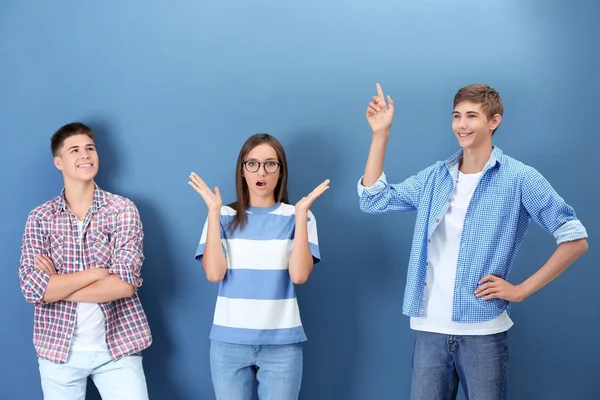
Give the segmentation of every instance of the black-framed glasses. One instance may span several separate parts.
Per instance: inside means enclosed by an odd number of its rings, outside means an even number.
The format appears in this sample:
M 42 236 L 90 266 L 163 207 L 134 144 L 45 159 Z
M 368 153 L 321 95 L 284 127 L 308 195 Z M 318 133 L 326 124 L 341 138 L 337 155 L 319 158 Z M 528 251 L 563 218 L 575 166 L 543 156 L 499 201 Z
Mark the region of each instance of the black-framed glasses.
M 246 170 L 251 173 L 255 173 L 259 170 L 262 165 L 266 173 L 271 174 L 276 173 L 279 169 L 281 165 L 279 162 L 272 160 L 266 161 L 262 163 L 258 161 L 254 160 L 248 160 L 243 163 Z

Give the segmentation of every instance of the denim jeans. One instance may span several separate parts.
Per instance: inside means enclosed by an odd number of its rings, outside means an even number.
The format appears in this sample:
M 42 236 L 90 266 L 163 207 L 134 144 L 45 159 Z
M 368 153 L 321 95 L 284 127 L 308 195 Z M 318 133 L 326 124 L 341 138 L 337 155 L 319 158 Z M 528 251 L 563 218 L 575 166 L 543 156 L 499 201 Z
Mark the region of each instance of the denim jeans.
M 507 400 L 508 332 L 489 335 L 473 336 L 461 335 L 461 336 L 432 333 L 419 331 L 416 335 L 413 359 L 413 367 L 411 389 L 411 400 L 452 400 L 456 398 L 460 381 L 468 400 Z
M 210 351 L 210 361 L 212 380 L 217 400 L 253 400 L 254 385 L 257 384 L 259 400 L 294 400 L 298 399 L 302 379 L 303 355 L 301 344 L 279 345 L 263 345 L 257 346 L 226 343 L 212 340 Z
M 112 360 L 108 352 L 95 352 L 78 351 L 69 353 L 69 358 L 65 364 L 57 364 L 45 359 L 38 358 L 44 400 L 85 400 L 88 377 L 91 377 L 103 400 L 147 400 L 148 396 L 144 371 L 142 365 L 142 356 L 138 354 L 122 358 L 116 361 Z

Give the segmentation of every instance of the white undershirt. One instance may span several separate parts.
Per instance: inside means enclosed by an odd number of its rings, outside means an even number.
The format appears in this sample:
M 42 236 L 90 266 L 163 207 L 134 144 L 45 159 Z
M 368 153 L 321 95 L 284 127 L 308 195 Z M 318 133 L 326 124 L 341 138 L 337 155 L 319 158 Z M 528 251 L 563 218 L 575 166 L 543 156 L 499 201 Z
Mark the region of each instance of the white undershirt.
M 105 317 L 103 311 L 97 303 L 86 303 L 78 302 L 77 320 L 73 335 L 73 340 L 71 346 L 71 351 L 107 351 L 107 347 L 105 337 Z M 79 243 L 83 244 L 83 221 L 78 221 Z M 79 265 L 83 265 L 84 260 L 79 259 Z M 79 251 L 79 256 L 83 257 L 83 252 Z
M 452 321 L 452 310 L 458 257 L 465 215 L 475 189 L 481 176 L 481 172 L 474 174 L 459 173 L 455 189 L 449 210 L 445 215 L 432 235 L 429 250 L 429 262 L 427 268 L 427 277 L 423 301 L 426 308 L 424 316 L 420 317 L 411 317 L 410 322 L 411 329 L 451 335 L 485 335 L 503 332 L 509 329 L 513 324 L 506 311 L 494 319 L 489 321 L 478 323 L 460 323 Z

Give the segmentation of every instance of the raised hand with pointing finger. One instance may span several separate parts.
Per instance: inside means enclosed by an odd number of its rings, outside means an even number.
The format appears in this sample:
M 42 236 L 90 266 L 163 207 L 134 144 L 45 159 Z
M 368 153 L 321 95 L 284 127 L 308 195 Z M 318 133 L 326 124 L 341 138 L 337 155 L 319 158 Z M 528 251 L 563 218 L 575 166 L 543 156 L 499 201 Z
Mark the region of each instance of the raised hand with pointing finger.
M 377 96 L 373 96 L 372 100 L 369 104 L 366 111 L 366 118 L 373 132 L 373 133 L 388 132 L 392 124 L 394 113 L 394 102 L 388 94 L 387 98 L 387 102 L 380 84 L 376 84 L 377 92 Z

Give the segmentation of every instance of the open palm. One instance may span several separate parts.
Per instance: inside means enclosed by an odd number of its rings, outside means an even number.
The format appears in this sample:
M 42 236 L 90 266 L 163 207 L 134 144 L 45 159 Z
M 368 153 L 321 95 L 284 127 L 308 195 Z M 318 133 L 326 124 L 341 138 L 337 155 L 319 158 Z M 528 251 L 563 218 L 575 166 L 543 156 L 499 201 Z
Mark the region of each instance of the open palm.
M 325 191 L 329 189 L 329 184 L 331 180 L 327 179 L 319 185 L 309 194 L 298 201 L 295 206 L 296 210 L 299 211 L 307 212 L 310 208 L 316 199 L 322 195 Z
M 218 187 L 214 187 L 214 193 L 206 184 L 196 173 L 192 172 L 190 175 L 190 179 L 191 179 L 188 183 L 204 200 L 209 210 L 220 210 L 223 203 Z
M 366 118 L 373 132 L 387 131 L 391 127 L 394 114 L 394 102 L 388 94 L 387 99 L 388 103 L 387 106 L 384 95 L 380 85 L 376 83 L 377 92 L 377 96 L 374 96 L 368 106 L 366 112 Z

